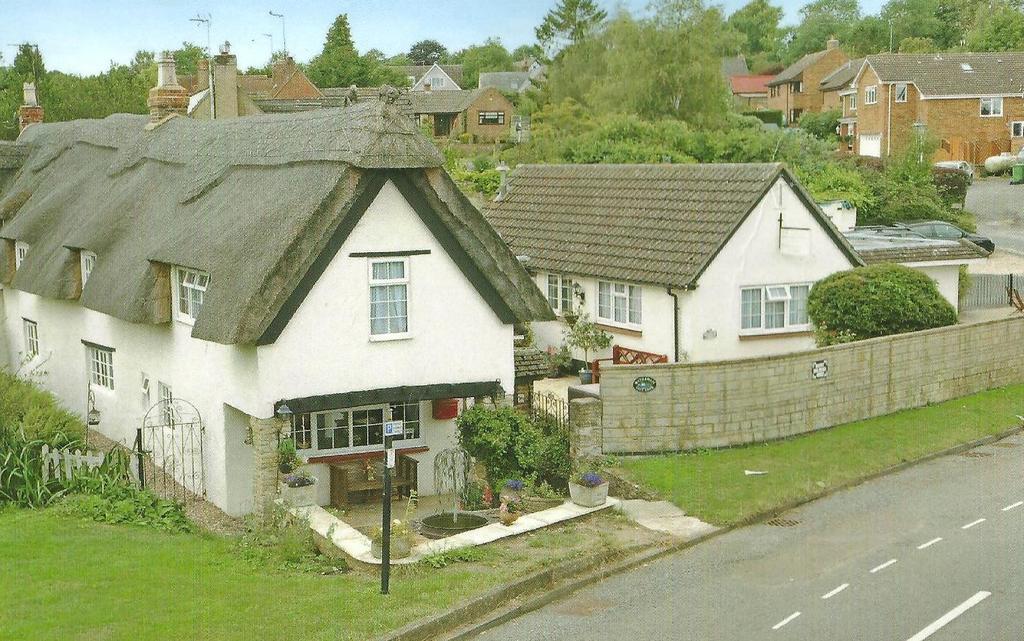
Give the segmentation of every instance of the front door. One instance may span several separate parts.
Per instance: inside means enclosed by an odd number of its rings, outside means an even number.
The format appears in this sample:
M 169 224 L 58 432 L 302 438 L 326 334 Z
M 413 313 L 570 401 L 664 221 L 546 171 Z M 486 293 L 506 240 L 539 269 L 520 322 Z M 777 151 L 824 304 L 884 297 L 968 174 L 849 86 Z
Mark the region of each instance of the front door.
M 447 137 L 450 135 L 452 124 L 452 114 L 435 114 L 434 119 L 434 137 Z

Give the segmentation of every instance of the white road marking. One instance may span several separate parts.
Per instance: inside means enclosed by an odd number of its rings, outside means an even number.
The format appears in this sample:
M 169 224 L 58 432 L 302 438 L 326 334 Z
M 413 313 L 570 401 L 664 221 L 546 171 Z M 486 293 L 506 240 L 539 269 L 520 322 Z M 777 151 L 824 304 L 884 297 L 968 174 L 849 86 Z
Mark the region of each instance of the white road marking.
M 986 591 L 979 591 L 966 601 L 959 605 L 906 641 L 922 641 L 926 639 L 953 620 L 992 594 Z
M 801 612 L 797 611 L 792 614 L 772 627 L 772 630 L 777 630 L 784 626 L 801 615 Z
M 876 573 L 896 563 L 897 563 L 897 559 L 892 559 L 870 570 L 870 573 Z
M 1003 508 L 1001 509 L 1005 512 L 1021 506 L 1024 505 L 1024 501 L 1019 501 L 1015 503 L 1014 503 Z
M 922 550 L 930 546 L 943 540 L 943 537 L 937 537 L 925 543 L 918 546 L 917 547 L 918 550 Z
M 846 589 L 850 584 L 848 583 L 844 583 L 831 591 L 821 596 L 821 599 L 828 599 L 832 597 Z
M 986 521 L 986 519 L 984 518 L 980 518 L 976 520 L 963 526 L 962 527 L 961 529 L 965 530 L 973 527 L 981 523 Z

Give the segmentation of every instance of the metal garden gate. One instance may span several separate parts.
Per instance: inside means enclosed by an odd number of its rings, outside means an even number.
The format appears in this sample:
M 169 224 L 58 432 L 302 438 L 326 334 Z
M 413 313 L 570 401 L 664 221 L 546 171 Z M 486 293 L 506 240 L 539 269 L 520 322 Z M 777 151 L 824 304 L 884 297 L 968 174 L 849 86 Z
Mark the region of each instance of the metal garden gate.
M 204 454 L 205 426 L 198 410 L 189 402 L 182 399 L 171 398 L 159 401 L 148 410 L 137 433 L 134 448 L 140 485 L 150 489 L 159 496 L 185 503 L 206 497 Z
M 1007 307 L 1011 305 L 1010 291 L 1014 289 L 1024 290 L 1024 274 L 970 274 L 970 287 L 961 300 L 961 310 L 991 309 L 992 308 Z

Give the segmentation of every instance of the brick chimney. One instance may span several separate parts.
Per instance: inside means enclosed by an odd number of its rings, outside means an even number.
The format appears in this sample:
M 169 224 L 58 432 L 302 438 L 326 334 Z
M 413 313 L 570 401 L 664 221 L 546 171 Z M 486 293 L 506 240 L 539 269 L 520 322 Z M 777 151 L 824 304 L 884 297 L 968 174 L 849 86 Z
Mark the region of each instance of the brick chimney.
M 826 47 L 827 50 L 831 50 L 839 48 L 841 42 L 833 35 L 827 40 Z
M 26 82 L 23 86 L 23 104 L 18 108 L 19 128 L 19 132 L 22 131 L 30 125 L 43 122 L 44 114 L 44 110 L 38 103 L 35 84 Z
M 213 78 L 214 83 L 215 117 L 219 119 L 234 118 L 238 117 L 238 87 L 237 60 L 235 55 L 230 53 L 230 42 L 225 42 L 221 45 L 219 54 L 214 57 Z
M 150 121 L 154 124 L 175 113 L 185 116 L 188 106 L 189 100 L 188 91 L 177 83 L 175 61 L 169 52 L 164 52 L 158 63 L 158 76 L 157 85 L 150 90 L 147 104 L 150 110 Z
M 210 70 L 208 58 L 203 58 L 198 61 L 193 93 L 198 93 L 208 88 L 209 86 L 209 76 Z

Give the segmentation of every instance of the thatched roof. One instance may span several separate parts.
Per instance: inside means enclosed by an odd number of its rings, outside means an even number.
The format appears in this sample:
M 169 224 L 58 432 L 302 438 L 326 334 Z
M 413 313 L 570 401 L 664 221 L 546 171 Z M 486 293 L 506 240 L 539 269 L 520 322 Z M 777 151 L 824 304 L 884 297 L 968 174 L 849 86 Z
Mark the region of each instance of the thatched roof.
M 450 253 L 461 255 L 460 267 L 506 323 L 550 315 L 549 307 L 521 267 L 481 216 L 458 192 L 441 168 L 441 155 L 406 116 L 394 113 L 384 100 L 347 107 L 204 122 L 176 116 L 148 132 L 146 116 L 116 115 L 104 119 L 33 125 L 19 139 L 31 152 L 13 183 L 0 195 L 0 212 L 5 218 L 0 237 L 28 242 L 32 247 L 17 274 L 4 277 L 14 288 L 50 298 L 71 299 L 77 297 L 77 248 L 95 252 L 99 258 L 79 301 L 84 306 L 134 323 L 160 323 L 169 318 L 166 284 L 158 285 L 167 265 L 180 265 L 210 272 L 210 285 L 192 336 L 222 343 L 271 343 L 383 184 L 390 178 L 431 222 Z

